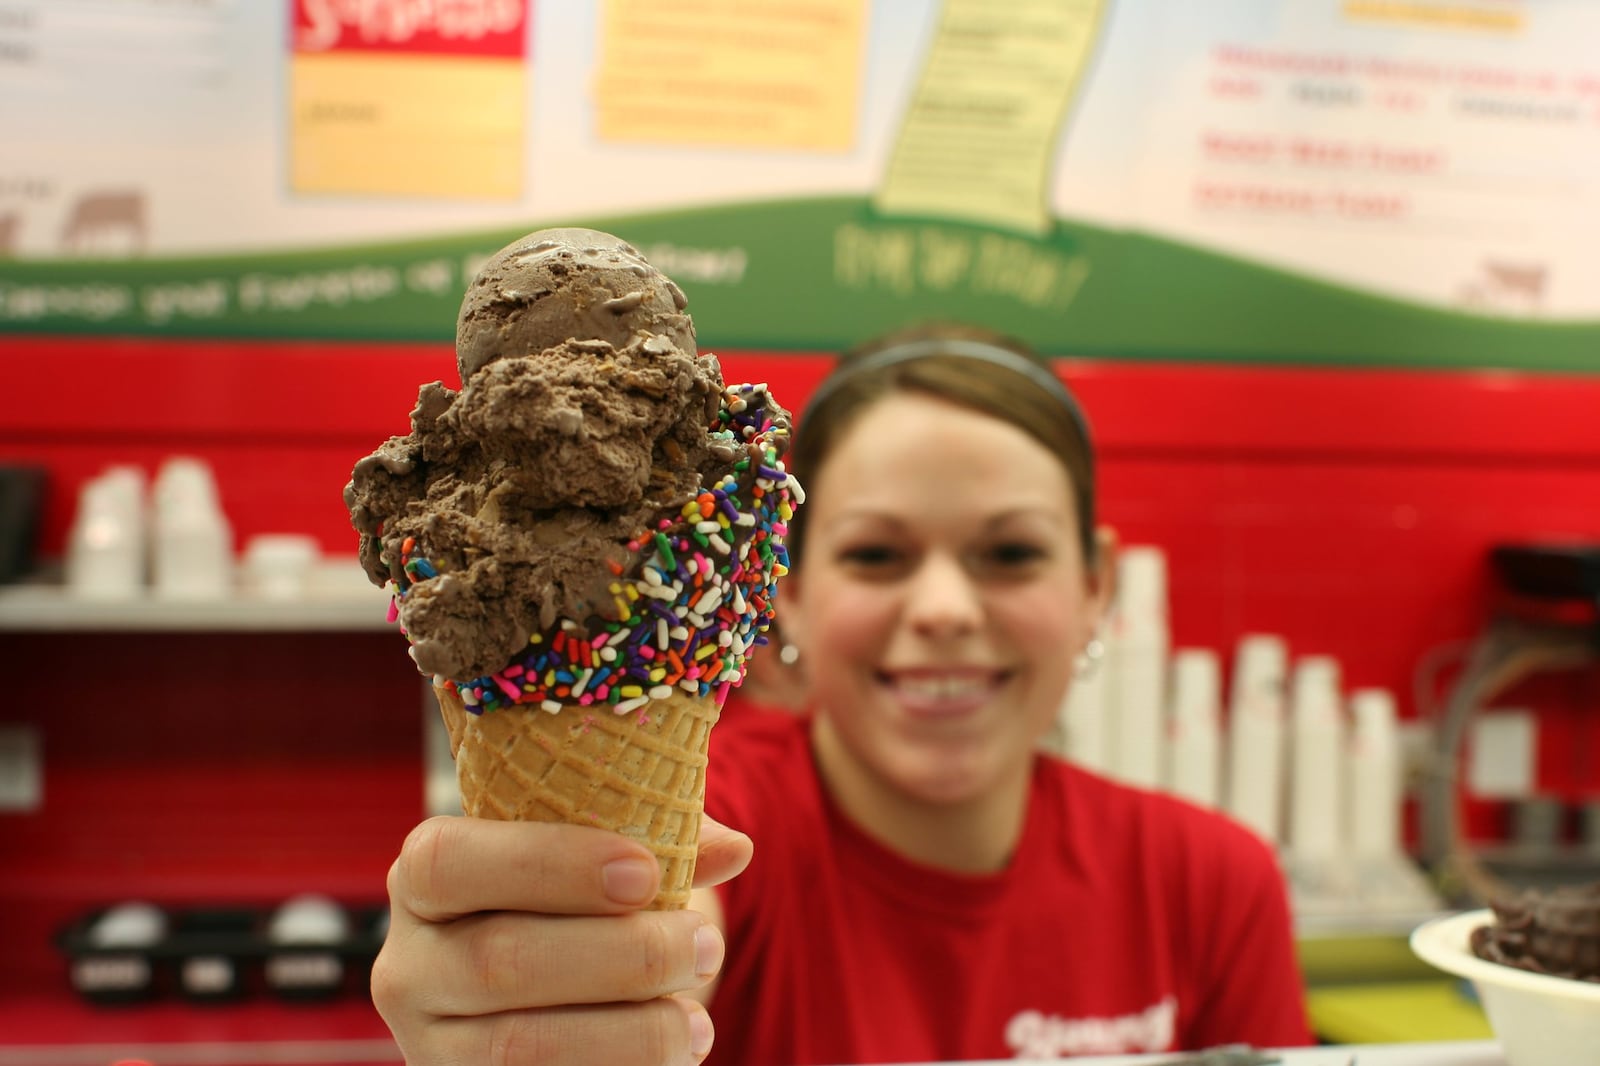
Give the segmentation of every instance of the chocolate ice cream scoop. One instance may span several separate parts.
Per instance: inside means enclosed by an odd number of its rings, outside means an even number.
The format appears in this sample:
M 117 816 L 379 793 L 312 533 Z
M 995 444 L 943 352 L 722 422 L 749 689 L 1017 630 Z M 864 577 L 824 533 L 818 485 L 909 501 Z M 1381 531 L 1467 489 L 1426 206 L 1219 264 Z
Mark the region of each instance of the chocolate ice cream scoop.
M 1600 881 L 1586 885 L 1558 887 L 1546 893 L 1529 889 L 1508 900 L 1493 902 L 1494 924 L 1474 929 L 1470 944 L 1475 955 L 1486 960 L 1534 972 L 1573 979 L 1600 982 Z
M 572 339 L 603 341 L 620 350 L 641 334 L 654 334 L 691 356 L 696 352 L 694 328 L 685 310 L 688 301 L 678 286 L 648 263 L 636 249 L 612 235 L 593 230 L 568 228 L 538 231 L 508 245 L 484 264 L 468 289 L 458 316 L 456 347 L 459 373 L 463 382 L 483 366 L 502 357 L 537 353 Z

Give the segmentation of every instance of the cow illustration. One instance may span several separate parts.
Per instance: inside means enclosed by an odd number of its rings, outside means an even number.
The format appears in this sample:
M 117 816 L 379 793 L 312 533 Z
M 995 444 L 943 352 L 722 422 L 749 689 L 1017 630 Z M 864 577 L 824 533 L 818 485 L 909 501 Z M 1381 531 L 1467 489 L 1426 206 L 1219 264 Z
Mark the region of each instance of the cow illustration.
M 74 203 L 61 232 L 61 246 L 64 251 L 77 254 L 102 255 L 123 252 L 128 255 L 137 255 L 145 251 L 148 241 L 144 194 L 135 190 L 101 190 L 84 193 Z
M 1499 259 L 1485 259 L 1481 264 L 1481 273 L 1458 289 L 1458 302 L 1471 309 L 1491 313 L 1517 311 L 1535 315 L 1541 310 L 1548 273 L 1547 265 L 1543 263 L 1515 262 Z

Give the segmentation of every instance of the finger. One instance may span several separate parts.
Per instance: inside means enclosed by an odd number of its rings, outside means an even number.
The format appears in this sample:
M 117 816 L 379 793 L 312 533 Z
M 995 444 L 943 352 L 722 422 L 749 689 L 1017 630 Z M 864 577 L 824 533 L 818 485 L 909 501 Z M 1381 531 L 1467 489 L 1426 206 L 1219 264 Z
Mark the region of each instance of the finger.
M 729 828 L 705 815 L 701 824 L 697 862 L 693 881 L 695 887 L 709 887 L 731 879 L 743 871 L 751 860 L 753 853 L 753 842 L 746 834 Z
M 483 1015 L 538 1007 L 648 1000 L 704 986 L 719 969 L 725 950 L 720 932 L 698 912 L 683 910 L 600 917 L 548 917 L 509 912 L 475 915 L 444 926 L 423 926 L 401 957 L 385 964 L 413 971 L 407 985 L 426 991 L 412 1006 L 435 1016 Z M 381 981 L 406 980 L 403 973 L 383 973 Z
M 512 910 L 562 914 L 616 914 L 643 906 L 653 898 L 659 883 L 659 868 L 649 850 L 617 833 L 586 826 L 437 816 L 421 823 L 408 836 L 390 872 L 389 892 L 394 911 L 435 923 L 483 910 Z
M 475 1019 L 450 1019 L 429 1032 L 426 1055 L 405 1047 L 408 1061 L 490 1062 L 507 1066 L 591 1066 L 599 1061 L 614 1066 L 693 1066 L 710 1051 L 713 1035 L 710 1019 L 701 1005 L 667 996 L 644 1004 L 579 1007 L 508 1013 Z

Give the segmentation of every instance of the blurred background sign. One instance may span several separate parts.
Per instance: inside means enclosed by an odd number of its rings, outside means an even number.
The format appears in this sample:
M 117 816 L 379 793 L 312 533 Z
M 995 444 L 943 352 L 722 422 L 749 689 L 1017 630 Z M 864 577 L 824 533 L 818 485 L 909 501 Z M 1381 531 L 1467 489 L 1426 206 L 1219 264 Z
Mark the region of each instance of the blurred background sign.
M 16 0 L 0 10 L 0 94 L 22 103 L 0 112 L 0 331 L 447 340 L 460 291 L 482 257 L 532 227 L 593 223 L 633 240 L 687 288 L 708 346 L 828 350 L 908 319 L 939 314 L 1001 326 L 1047 351 L 1117 358 L 1594 369 L 1600 358 L 1600 115 L 1600 7 L 1580 0 L 1430 0 L 1375 2 L 1033 0 L 1019 4 L 805 0 L 791 3 L 469 0 L 451 4 L 120 0 Z

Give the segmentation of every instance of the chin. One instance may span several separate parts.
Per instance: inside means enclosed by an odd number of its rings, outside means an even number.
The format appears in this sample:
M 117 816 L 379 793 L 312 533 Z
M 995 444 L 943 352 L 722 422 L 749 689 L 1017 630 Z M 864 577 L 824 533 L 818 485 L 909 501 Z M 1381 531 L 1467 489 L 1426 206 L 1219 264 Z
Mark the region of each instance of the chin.
M 993 787 L 995 776 L 976 767 L 944 767 L 921 767 L 900 776 L 901 786 L 907 793 L 924 803 L 936 806 L 956 805 L 970 801 L 983 795 Z

